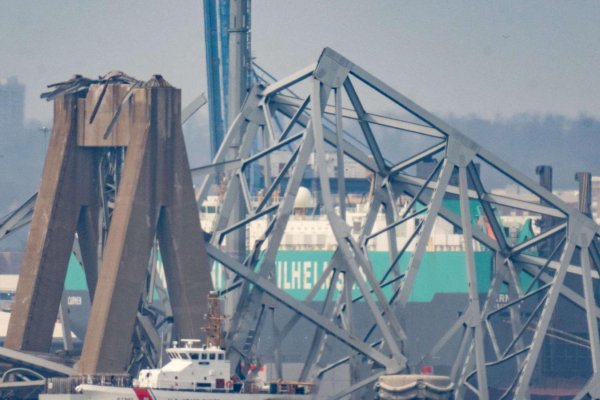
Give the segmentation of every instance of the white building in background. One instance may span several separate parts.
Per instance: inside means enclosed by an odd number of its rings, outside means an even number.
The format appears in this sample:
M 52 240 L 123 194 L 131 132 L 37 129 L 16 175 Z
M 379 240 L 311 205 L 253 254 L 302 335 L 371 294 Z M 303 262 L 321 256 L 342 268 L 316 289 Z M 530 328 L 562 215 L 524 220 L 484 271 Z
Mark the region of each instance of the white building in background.
M 594 219 L 596 223 L 600 224 L 600 176 L 592 176 L 592 212 Z
M 600 225 L 600 176 L 593 176 L 592 179 L 591 198 L 592 201 L 591 206 L 592 216 L 596 223 Z M 554 193 L 564 201 L 569 204 L 574 208 L 578 209 L 579 199 L 579 194 L 578 190 L 561 190 Z
M 592 202 L 591 207 L 592 211 L 592 215 L 596 223 L 600 224 L 600 176 L 592 176 Z M 492 193 L 498 195 L 513 196 L 517 195 L 523 200 L 531 202 L 537 202 L 538 200 L 537 196 L 522 190 L 517 185 L 499 189 L 492 189 Z M 578 189 L 573 189 L 569 190 L 554 190 L 553 193 L 575 209 L 578 209 L 579 203 L 579 193 Z M 512 212 L 514 216 L 528 215 L 526 211 L 517 210 L 513 210 Z

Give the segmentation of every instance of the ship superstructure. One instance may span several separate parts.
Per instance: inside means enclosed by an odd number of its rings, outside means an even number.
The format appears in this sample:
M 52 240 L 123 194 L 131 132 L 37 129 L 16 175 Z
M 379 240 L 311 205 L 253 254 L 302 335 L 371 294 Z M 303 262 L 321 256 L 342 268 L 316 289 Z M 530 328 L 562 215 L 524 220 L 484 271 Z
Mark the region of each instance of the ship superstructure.
M 225 350 L 211 344 L 202 344 L 200 340 L 183 339 L 180 347 L 176 341 L 173 347 L 168 348 L 166 352 L 169 358 L 169 362 L 161 368 L 141 370 L 136 383 L 137 387 L 156 389 L 187 390 L 200 390 L 207 391 L 222 390 L 233 391 L 233 385 L 230 362 L 226 358 Z

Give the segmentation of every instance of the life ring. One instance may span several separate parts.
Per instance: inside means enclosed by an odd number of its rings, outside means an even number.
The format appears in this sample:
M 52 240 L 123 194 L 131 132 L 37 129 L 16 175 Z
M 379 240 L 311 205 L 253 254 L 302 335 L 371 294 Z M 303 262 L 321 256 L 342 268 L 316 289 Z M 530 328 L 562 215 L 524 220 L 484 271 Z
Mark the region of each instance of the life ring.
M 233 382 L 232 380 L 228 380 L 225 384 L 226 388 L 231 389 L 233 386 Z

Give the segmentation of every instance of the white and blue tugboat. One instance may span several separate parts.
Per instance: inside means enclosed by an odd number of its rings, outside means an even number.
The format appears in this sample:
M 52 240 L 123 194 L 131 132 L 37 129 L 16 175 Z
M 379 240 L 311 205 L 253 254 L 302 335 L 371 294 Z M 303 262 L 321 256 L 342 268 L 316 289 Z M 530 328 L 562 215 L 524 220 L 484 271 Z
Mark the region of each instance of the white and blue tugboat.
M 281 380 L 269 383 L 258 383 L 246 381 L 236 381 L 232 379 L 230 362 L 226 357 L 226 351 L 220 347 L 209 344 L 203 344 L 198 340 L 182 340 L 166 350 L 170 361 L 161 368 L 141 370 L 137 378 L 129 386 L 128 381 L 116 376 L 84 376 L 69 378 L 52 379 L 48 381 L 46 393 L 40 396 L 40 400 L 168 400 L 198 400 L 245 399 L 265 400 L 274 399 L 307 399 L 314 388 L 308 383 Z M 67 393 L 69 387 L 75 389 L 73 393 Z

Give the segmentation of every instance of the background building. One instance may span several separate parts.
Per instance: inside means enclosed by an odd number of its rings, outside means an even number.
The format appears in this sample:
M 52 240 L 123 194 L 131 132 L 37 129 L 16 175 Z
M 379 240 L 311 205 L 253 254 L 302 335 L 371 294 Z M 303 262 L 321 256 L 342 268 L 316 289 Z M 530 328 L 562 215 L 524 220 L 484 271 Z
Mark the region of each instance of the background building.
M 10 78 L 0 80 L 0 136 L 5 138 L 8 136 L 18 135 L 23 130 L 24 116 L 25 86 L 19 82 L 15 76 Z

